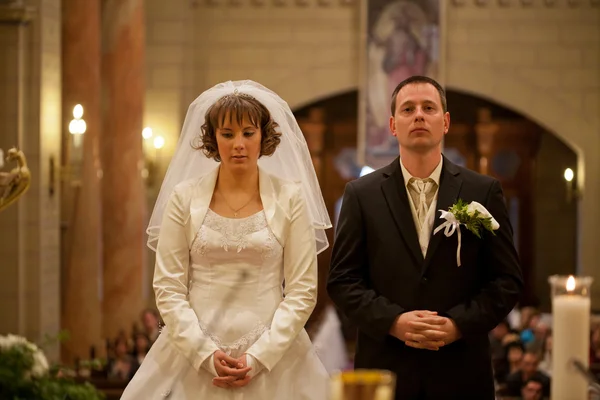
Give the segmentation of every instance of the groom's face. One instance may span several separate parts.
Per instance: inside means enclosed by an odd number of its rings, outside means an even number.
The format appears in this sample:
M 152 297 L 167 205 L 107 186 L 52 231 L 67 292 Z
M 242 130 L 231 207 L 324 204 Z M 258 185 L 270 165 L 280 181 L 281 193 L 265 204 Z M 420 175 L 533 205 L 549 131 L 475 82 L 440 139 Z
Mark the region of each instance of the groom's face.
M 394 114 L 390 119 L 390 129 L 393 135 L 397 137 L 400 146 L 410 151 L 421 152 L 426 152 L 439 147 L 444 136 L 448 131 L 450 123 L 450 116 L 448 112 L 444 112 L 439 94 L 435 87 L 428 83 L 414 83 L 403 87 L 398 93 L 396 99 L 396 109 Z

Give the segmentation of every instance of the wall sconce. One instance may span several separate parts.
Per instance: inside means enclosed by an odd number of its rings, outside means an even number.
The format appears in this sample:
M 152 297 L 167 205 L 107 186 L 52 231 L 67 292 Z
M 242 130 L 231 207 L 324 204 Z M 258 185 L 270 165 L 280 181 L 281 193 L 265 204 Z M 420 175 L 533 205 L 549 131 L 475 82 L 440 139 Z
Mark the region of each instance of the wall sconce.
M 574 176 L 574 171 L 570 168 L 566 168 L 564 172 L 564 177 L 566 184 L 566 201 L 570 204 L 574 200 L 579 198 L 579 192 L 575 185 Z
M 84 112 L 83 107 L 78 103 L 73 110 L 73 115 L 74 119 L 71 120 L 69 124 L 69 131 L 73 136 L 75 146 L 78 147 L 81 145 L 82 136 L 86 130 L 86 122 L 82 118 Z
M 153 135 L 153 131 L 151 127 L 145 127 L 142 131 L 142 136 L 144 140 L 150 139 Z
M 153 186 L 158 172 L 160 162 L 161 150 L 165 144 L 165 138 L 159 135 L 155 137 L 152 127 L 146 127 L 142 130 L 144 157 L 144 162 L 145 166 L 142 170 L 142 178 L 146 181 L 149 186 Z
M 153 141 L 153 145 L 156 150 L 158 155 L 158 150 L 162 149 L 164 147 L 165 141 L 163 137 L 161 136 L 157 136 Z
M 74 118 L 69 122 L 68 129 L 73 139 L 73 148 L 69 147 L 72 150 L 67 152 L 69 158 L 65 161 L 65 165 L 60 165 L 54 156 L 51 156 L 49 160 L 49 193 L 51 197 L 55 192 L 57 180 L 68 183 L 72 186 L 78 186 L 80 183 L 78 179 L 83 158 L 82 140 L 87 128 L 87 124 L 83 118 L 84 110 L 82 104 L 76 104 L 73 108 L 72 114 Z

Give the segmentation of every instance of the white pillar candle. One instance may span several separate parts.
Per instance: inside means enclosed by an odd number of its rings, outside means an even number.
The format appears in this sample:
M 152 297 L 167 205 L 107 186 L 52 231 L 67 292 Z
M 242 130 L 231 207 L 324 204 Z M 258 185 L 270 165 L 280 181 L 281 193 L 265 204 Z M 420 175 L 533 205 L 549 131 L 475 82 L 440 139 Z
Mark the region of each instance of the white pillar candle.
M 553 323 L 552 330 L 553 339 L 552 344 L 552 361 L 551 394 L 552 400 L 580 400 L 588 398 L 588 385 L 584 377 L 571 366 L 571 360 L 574 358 L 580 361 L 587 367 L 589 363 L 590 333 L 590 312 L 591 304 L 590 297 L 568 293 L 554 296 L 552 300 Z

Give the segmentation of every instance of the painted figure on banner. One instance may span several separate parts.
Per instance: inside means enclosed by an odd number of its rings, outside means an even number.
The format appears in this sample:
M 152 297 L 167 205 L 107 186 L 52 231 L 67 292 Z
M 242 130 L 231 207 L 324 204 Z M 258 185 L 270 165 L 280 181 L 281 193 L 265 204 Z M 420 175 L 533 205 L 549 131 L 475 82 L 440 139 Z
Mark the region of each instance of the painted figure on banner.
M 397 143 L 389 136 L 388 117 L 386 111 L 390 105 L 384 103 L 390 96 L 398 82 L 414 75 L 423 75 L 436 78 L 438 73 L 439 39 L 439 1 L 380 0 L 368 2 L 368 26 L 367 53 L 368 57 L 366 91 L 366 163 L 377 168 L 389 163 L 397 151 Z

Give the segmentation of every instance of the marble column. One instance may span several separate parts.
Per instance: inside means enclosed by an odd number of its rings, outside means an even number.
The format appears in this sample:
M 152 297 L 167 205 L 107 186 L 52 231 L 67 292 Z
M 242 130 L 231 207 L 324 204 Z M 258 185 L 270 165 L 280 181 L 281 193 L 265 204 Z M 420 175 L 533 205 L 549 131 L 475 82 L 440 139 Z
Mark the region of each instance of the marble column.
M 26 2 L 1 2 L 0 7 L 0 120 L 2 124 L 0 131 L 0 148 L 6 149 L 17 145 L 25 154 L 32 179 L 28 191 L 15 203 L 0 213 L 0 334 L 12 333 L 22 335 L 33 341 L 41 342 L 45 335 L 55 336 L 60 328 L 60 224 L 59 211 L 60 193 L 55 184 L 55 161 L 60 155 L 61 75 L 60 0 L 30 0 Z M 43 349 L 51 362 L 58 361 L 58 345 L 51 343 Z M 15 163 L 9 163 L 3 170 L 14 167 Z
M 101 110 L 100 106 L 101 92 L 100 67 L 100 0 L 62 0 L 62 59 L 63 169 L 69 173 L 63 175 L 63 219 L 66 223 L 63 251 L 62 327 L 70 332 L 70 339 L 63 344 L 62 357 L 64 362 L 71 363 L 77 358 L 85 359 L 89 357 L 91 345 L 102 350 L 101 329 L 101 310 L 99 284 L 101 269 L 101 220 L 100 181 L 101 171 L 98 139 L 101 131 Z M 81 143 L 74 142 L 75 137 L 69 133 L 69 124 L 73 117 L 73 109 L 76 104 L 81 104 L 84 111 L 83 118 L 87 126 Z M 80 168 L 70 168 L 76 164 Z
M 36 159 L 24 145 L 27 97 L 28 72 L 25 62 L 27 54 L 26 46 L 30 35 L 33 10 L 27 10 L 23 7 L 15 7 L 5 2 L 0 2 L 0 63 L 0 121 L 2 121 L 2 130 L 0 134 L 0 147 L 3 151 L 3 157 L 7 157 L 7 151 L 14 146 L 26 152 L 28 168 L 33 169 L 30 159 Z M 25 311 L 24 278 L 25 264 L 26 206 L 25 201 L 32 197 L 29 190 L 16 202 L 0 213 L 0 294 L 0 314 L 2 318 L 0 324 L 0 336 L 8 333 L 25 334 Z M 6 173 L 13 169 L 17 163 L 5 161 L 0 171 Z M 31 152 L 39 151 L 38 148 L 32 147 Z
M 102 29 L 103 38 L 102 65 L 104 122 L 101 143 L 104 175 L 102 185 L 103 199 L 104 281 L 103 312 L 103 332 L 106 338 L 114 338 L 121 329 L 130 334 L 132 325 L 139 320 L 139 315 L 144 305 L 143 292 L 145 256 L 145 227 L 146 221 L 145 190 L 141 174 L 143 159 L 142 145 L 143 113 L 145 82 L 144 77 L 145 45 L 144 5 L 142 0 L 105 0 L 103 4 Z

